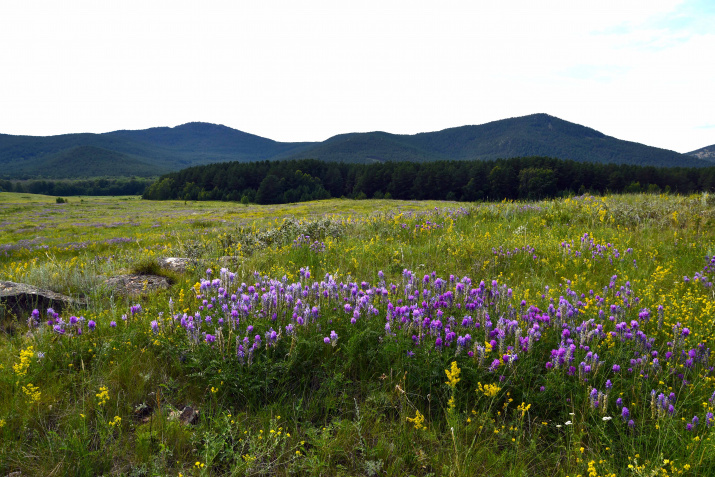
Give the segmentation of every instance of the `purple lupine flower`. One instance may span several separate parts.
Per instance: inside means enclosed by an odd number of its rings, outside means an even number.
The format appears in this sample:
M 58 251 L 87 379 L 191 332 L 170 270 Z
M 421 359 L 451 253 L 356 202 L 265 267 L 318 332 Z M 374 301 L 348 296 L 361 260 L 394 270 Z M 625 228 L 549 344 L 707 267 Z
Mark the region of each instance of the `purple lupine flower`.
M 87 325 L 90 330 L 94 330 L 96 327 L 96 322 L 93 320 L 89 320 Z
M 116 321 L 111 321 L 110 323 L 110 327 L 115 328 L 116 328 L 117 324 Z
M 614 364 L 612 368 L 613 372 L 616 373 L 620 372 L 621 368 L 618 364 Z
M 158 333 L 159 329 L 159 325 L 157 321 L 155 320 L 153 320 L 150 325 L 152 330 L 155 334 Z
M 628 408 L 624 406 L 621 413 L 622 417 L 624 420 L 630 417 L 630 412 Z
M 209 344 L 214 343 L 216 339 L 216 336 L 210 334 L 206 334 L 205 337 L 205 342 Z
M 329 344 L 331 343 L 329 342 L 331 342 L 329 337 L 324 337 L 324 343 Z

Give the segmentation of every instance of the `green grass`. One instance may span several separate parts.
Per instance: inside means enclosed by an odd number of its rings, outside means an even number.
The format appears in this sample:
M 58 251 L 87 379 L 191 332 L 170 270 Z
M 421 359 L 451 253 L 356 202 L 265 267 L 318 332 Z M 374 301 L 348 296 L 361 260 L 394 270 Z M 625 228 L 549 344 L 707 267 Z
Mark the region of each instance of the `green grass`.
M 28 331 L 28 313 L 15 317 L 5 313 L 0 342 L 0 476 L 17 470 L 29 475 L 540 475 L 713 475 L 715 463 L 706 413 L 713 409 L 712 357 L 699 357 L 691 367 L 679 352 L 713 345 L 714 291 L 693 278 L 715 253 L 715 215 L 712 198 L 644 195 L 576 198 L 534 203 L 457 203 L 335 200 L 274 206 L 203 202 L 147 202 L 131 198 L 71 198 L 68 204 L 57 204 L 54 197 L 0 193 L 0 279 L 30 283 L 87 299 L 89 307 L 64 311 L 60 317 L 83 316 L 81 336 L 68 324 L 63 336 L 44 325 Z M 523 350 L 508 350 L 518 341 L 513 327 L 492 351 L 485 350 L 487 316 L 515 320 L 524 338 L 533 325 L 530 305 L 546 314 L 551 299 L 559 311 L 577 310 L 575 322 L 563 318 L 577 345 L 586 344 L 606 363 L 591 375 L 577 371 L 587 351 L 577 346 L 573 373 L 544 367 L 563 339 L 562 328 L 542 323 L 540 339 Z M 101 286 L 104 277 L 121 273 L 156 273 L 158 257 L 191 256 L 195 265 L 175 279 L 169 290 L 130 299 Z M 387 311 L 408 304 L 410 294 L 425 289 L 432 292 L 410 302 L 451 328 L 461 336 L 468 331 L 473 339 L 465 349 L 436 345 L 434 328 L 421 329 L 395 317 L 386 333 Z M 220 278 L 222 266 L 236 274 L 234 281 L 221 283 L 243 303 L 242 295 L 265 314 L 241 317 L 240 326 L 215 331 L 222 301 L 216 288 L 194 286 L 203 280 Z M 474 310 L 443 304 L 420 305 L 450 290 L 466 276 L 499 293 Z M 595 334 L 581 342 L 576 327 L 590 320 L 613 332 L 615 323 L 635 321 L 652 342 L 647 350 L 638 341 Z M 258 283 L 258 295 L 302 282 L 291 303 L 280 301 L 273 307 L 251 301 L 248 286 Z M 651 391 L 677 394 L 674 416 L 651 411 Z M 368 295 L 354 325 L 343 305 L 360 306 L 353 297 L 379 284 L 384 273 L 385 293 Z M 179 321 L 201 314 L 202 329 L 217 340 L 193 339 Z M 355 283 L 355 294 L 323 284 L 317 296 L 310 287 L 325 281 L 328 273 L 339 284 Z M 175 417 L 187 405 L 199 410 L 198 423 L 184 426 Z M 605 411 L 592 408 L 590 388 L 610 394 Z M 620 417 L 619 396 L 630 411 L 634 427 Z M 446 383 L 453 361 L 461 372 L 452 387 Z M 672 335 L 675 324 L 691 329 L 685 339 Z M 466 314 L 481 327 L 461 327 Z M 693 432 L 685 428 L 696 414 L 700 421 Z M 279 333 L 274 345 L 267 345 L 271 328 Z M 415 272 L 410 292 L 404 270 Z M 660 368 L 653 365 L 653 350 L 659 351 Z M 262 343 L 249 355 L 256 333 Z M 622 373 L 610 372 L 612 364 L 622 364 Z M 137 303 L 143 310 L 132 315 L 129 308 Z M 338 341 L 324 343 L 334 330 Z M 645 364 L 628 362 L 646 355 Z M 503 360 L 490 370 L 497 353 Z M 519 357 L 508 365 L 503 355 Z M 647 308 L 651 318 L 638 317 Z

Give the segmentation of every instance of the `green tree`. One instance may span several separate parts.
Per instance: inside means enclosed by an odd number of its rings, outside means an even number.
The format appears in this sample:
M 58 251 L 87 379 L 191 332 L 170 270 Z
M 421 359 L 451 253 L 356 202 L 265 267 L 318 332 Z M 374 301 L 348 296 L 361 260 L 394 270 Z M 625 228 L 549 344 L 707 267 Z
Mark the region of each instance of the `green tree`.
M 281 203 L 283 200 L 283 182 L 279 177 L 274 174 L 268 174 L 261 182 L 256 195 L 256 202 L 259 204 L 272 204 Z

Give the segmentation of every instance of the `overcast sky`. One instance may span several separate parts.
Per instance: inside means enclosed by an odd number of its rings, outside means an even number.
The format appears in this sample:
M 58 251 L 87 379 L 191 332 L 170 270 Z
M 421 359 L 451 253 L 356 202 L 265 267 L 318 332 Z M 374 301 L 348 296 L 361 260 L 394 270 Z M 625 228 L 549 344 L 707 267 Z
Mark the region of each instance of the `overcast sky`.
M 353 1 L 200 1 L 171 0 L 63 1 L 5 0 L 0 7 L 0 133 L 38 135 L 174 126 L 195 120 L 216 123 L 280 141 L 319 141 L 339 133 L 376 130 L 410 134 L 543 112 L 593 128 L 612 136 L 685 153 L 715 143 L 715 0 L 646 0 L 552 1 L 518 0 L 418 1 L 365 0 Z

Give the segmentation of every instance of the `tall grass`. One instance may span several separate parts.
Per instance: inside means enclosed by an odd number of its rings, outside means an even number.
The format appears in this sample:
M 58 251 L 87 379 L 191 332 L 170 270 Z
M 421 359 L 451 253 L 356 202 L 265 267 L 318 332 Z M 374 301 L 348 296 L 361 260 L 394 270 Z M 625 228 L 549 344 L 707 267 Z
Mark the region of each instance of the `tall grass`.
M 715 217 L 710 196 L 586 196 L 534 203 L 453 204 L 388 201 L 337 201 L 269 207 L 122 201 L 107 198 L 91 203 L 50 204 L 51 198 L 0 194 L 8 219 L 23 217 L 29 230 L 60 206 L 52 231 L 4 232 L 5 254 L 0 256 L 0 278 L 29 282 L 73 294 L 93 297 L 87 308 L 16 316 L 15 333 L 0 337 L 0 475 L 18 470 L 31 475 L 533 475 L 711 475 L 715 467 L 710 429 L 713 409 L 712 356 L 714 296 L 711 284 Z M 98 277 L 126 271 L 156 271 L 156 258 L 180 254 L 194 259 L 194 265 L 167 291 L 126 300 L 103 291 Z M 178 416 L 188 406 L 199 411 L 197 422 L 185 425 Z

